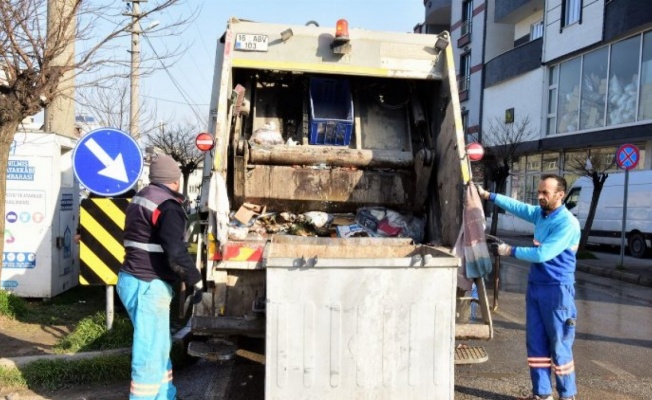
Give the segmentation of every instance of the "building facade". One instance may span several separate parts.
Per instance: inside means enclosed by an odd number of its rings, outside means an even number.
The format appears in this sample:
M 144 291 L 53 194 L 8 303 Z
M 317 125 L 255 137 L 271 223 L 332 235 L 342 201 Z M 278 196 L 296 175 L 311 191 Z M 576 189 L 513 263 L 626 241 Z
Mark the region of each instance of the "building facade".
M 445 0 L 424 0 L 425 20 L 423 24 L 417 26 L 416 30 L 422 33 L 439 33 L 445 29 L 451 33 L 451 41 L 454 51 L 457 73 L 457 77 L 462 118 L 467 143 L 481 140 L 481 130 L 482 102 L 484 44 L 486 11 L 486 3 L 470 0 L 457 1 Z
M 652 169 L 652 8 L 649 1 L 629 0 L 449 0 L 452 42 L 456 54 L 460 95 L 465 114 L 467 139 L 489 143 L 495 127 L 526 122 L 530 134 L 520 142 L 507 187 L 507 194 L 520 200 L 536 204 L 536 186 L 541 175 L 547 173 L 562 174 L 572 183 L 577 177 L 577 170 L 570 167 L 587 158 L 601 161 L 596 169 L 604 168 L 609 174 L 622 172 L 613 163 L 617 148 L 626 143 L 635 144 L 641 152 L 637 169 Z M 429 20 L 430 1 L 426 0 L 425 26 Z M 442 2 L 432 1 L 443 10 Z M 470 54 L 470 64 L 464 58 Z M 504 226 L 514 226 L 511 220 Z

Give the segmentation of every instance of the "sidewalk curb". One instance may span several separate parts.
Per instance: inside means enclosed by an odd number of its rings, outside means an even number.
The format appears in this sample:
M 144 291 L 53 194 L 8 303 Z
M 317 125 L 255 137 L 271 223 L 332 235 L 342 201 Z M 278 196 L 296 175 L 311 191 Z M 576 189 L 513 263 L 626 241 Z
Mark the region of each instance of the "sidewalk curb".
M 642 276 L 639 281 L 639 284 L 645 286 L 652 287 L 652 277 L 644 277 Z
M 586 264 L 578 263 L 575 269 L 578 271 L 622 281 L 629 283 L 650 287 L 652 287 L 652 277 L 647 277 L 637 274 L 619 270 L 587 265 Z
M 75 361 L 85 359 L 89 359 L 102 356 L 126 354 L 131 354 L 131 348 L 121 348 L 119 349 L 114 349 L 98 351 L 58 354 L 47 354 L 27 356 L 9 357 L 0 357 L 0 367 L 9 368 L 18 368 L 23 367 L 28 364 L 40 360 L 58 360 Z M 182 344 L 190 332 L 190 326 L 187 325 L 172 335 L 172 340 L 173 344 L 178 343 Z
M 51 354 L 15 357 L 0 358 L 0 366 L 7 368 L 20 368 L 32 362 L 40 360 L 62 360 L 73 361 L 98 357 L 103 356 L 121 354 L 128 354 L 131 352 L 131 348 L 126 349 L 115 349 L 99 351 L 74 353 L 62 354 Z

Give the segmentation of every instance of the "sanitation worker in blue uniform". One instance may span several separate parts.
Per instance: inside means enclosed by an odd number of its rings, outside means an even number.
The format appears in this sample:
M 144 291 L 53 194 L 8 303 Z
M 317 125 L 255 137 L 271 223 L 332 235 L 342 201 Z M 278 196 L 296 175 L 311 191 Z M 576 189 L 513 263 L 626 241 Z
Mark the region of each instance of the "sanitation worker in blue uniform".
M 184 238 L 187 217 L 182 206 L 184 196 L 178 192 L 181 173 L 177 162 L 169 156 L 160 155 L 151 160 L 149 177 L 150 184 L 135 195 L 127 208 L 124 233 L 125 259 L 118 276 L 117 292 L 127 311 L 134 327 L 132 354 L 130 400 L 176 400 L 176 389 L 173 383 L 171 360 L 170 305 L 173 295 L 173 283 L 181 278 L 189 288 L 194 288 L 193 303 L 200 301 L 203 287 L 201 275 L 187 250 Z
M 524 220 L 534 224 L 534 247 L 514 247 L 504 243 L 497 244 L 494 251 L 501 256 L 510 256 L 532 262 L 529 273 L 526 297 L 526 337 L 527 357 L 532 383 L 532 394 L 521 400 L 553 400 L 551 374 L 555 375 L 556 387 L 561 400 L 574 400 L 577 393 L 572 348 L 574 340 L 577 314 L 575 303 L 574 275 L 576 267 L 576 254 L 581 234 L 578 220 L 572 215 L 562 203 L 567 187 L 566 179 L 556 175 L 544 175 L 538 185 L 538 207 L 520 202 L 500 194 L 490 193 L 479 187 L 478 192 L 483 199 L 490 200 L 508 212 Z

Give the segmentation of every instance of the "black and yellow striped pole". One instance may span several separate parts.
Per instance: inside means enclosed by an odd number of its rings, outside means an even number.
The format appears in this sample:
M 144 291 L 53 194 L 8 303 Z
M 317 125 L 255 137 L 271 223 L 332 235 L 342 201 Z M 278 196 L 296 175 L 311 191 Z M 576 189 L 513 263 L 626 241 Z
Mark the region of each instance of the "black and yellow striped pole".
M 123 239 L 125 219 L 125 212 L 130 200 L 121 198 L 93 198 L 82 200 L 80 211 L 80 276 L 79 280 L 81 285 L 115 285 L 117 281 L 117 275 L 124 259 L 125 251 L 123 245 Z
M 91 198 L 82 200 L 80 206 L 80 267 L 79 284 L 84 285 L 101 285 L 106 286 L 106 310 L 107 330 L 112 328 L 114 313 L 113 286 L 117 285 L 117 277 L 126 253 L 123 246 L 123 240 L 125 221 L 125 213 L 130 200 L 126 198 Z

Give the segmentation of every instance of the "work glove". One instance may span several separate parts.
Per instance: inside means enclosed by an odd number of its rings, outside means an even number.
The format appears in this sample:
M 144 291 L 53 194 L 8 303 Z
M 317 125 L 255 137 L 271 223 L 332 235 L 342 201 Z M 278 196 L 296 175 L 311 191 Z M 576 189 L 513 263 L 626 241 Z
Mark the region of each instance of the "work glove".
M 494 256 L 511 256 L 512 248 L 513 247 L 504 242 L 500 241 L 501 242 L 492 242 L 489 247 L 490 247 L 490 250 Z
M 480 198 L 484 200 L 488 200 L 491 194 L 479 185 L 476 185 L 477 191 Z
M 193 291 L 191 300 L 192 304 L 197 304 L 201 302 L 203 297 L 203 283 L 201 280 L 193 286 Z

